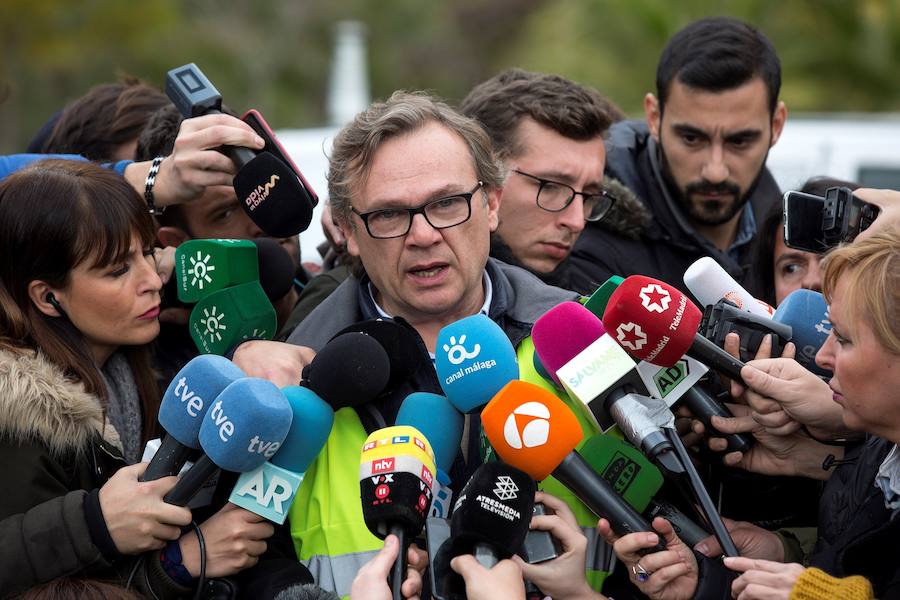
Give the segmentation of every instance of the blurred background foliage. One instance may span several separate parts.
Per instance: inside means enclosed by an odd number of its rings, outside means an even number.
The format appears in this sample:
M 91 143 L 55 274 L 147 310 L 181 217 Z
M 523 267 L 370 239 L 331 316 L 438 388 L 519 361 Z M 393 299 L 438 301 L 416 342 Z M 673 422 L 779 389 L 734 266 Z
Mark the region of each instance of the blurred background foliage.
M 258 108 L 275 128 L 308 127 L 326 124 L 326 93 L 333 50 L 333 28 L 339 20 L 357 19 L 367 26 L 368 64 L 373 98 L 383 97 L 396 89 L 430 89 L 456 103 L 476 83 L 509 66 L 559 73 L 599 89 L 631 115 L 640 115 L 642 96 L 653 88 L 656 61 L 667 37 L 695 18 L 722 13 L 750 21 L 770 36 L 781 56 L 784 72 L 783 98 L 791 111 L 900 111 L 900 0 L 452 0 L 441 2 L 414 0 L 230 0 L 154 0 L 140 4 L 118 0 L 3 0 L 0 4 L 0 153 L 20 152 L 47 117 L 92 86 L 129 73 L 161 87 L 167 69 L 196 61 L 234 109 Z

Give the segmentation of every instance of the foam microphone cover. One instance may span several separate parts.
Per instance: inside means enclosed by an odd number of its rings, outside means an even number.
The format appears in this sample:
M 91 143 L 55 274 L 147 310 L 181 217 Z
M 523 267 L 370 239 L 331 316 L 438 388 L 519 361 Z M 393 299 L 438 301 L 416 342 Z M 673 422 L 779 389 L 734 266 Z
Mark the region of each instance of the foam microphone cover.
M 206 455 L 220 468 L 228 471 L 243 472 L 253 470 L 267 460 L 266 454 L 279 449 L 290 428 L 292 420 L 292 410 L 286 398 L 279 388 L 267 380 L 247 377 L 238 380 L 226 387 L 213 403 L 202 423 L 199 436 L 200 443 Z
M 399 410 L 395 424 L 414 427 L 422 433 L 431 444 L 435 456 L 437 468 L 448 473 L 459 450 L 463 431 L 464 417 L 449 401 L 445 396 L 424 392 L 415 392 L 405 398 Z
M 333 426 L 334 412 L 329 405 L 310 389 L 299 386 L 287 386 L 281 390 L 288 402 L 292 412 L 291 427 L 280 448 L 270 460 L 272 464 L 292 472 L 299 473 L 305 472 L 324 446 Z
M 391 525 L 400 526 L 411 536 L 417 535 L 423 528 L 432 500 L 435 469 L 434 455 L 428 440 L 415 428 L 407 426 L 394 426 L 378 430 L 369 435 L 363 447 L 360 462 L 360 492 L 364 521 L 373 535 L 383 539 L 389 534 Z
M 295 171 L 270 152 L 263 151 L 258 154 L 238 171 L 233 180 L 234 188 L 242 208 L 253 221 L 268 235 L 280 238 L 296 235 L 307 229 L 311 221 L 315 202 Z
M 499 559 L 507 559 L 520 550 L 528 532 L 533 510 L 536 487 L 532 478 L 521 470 L 500 462 L 481 464 L 460 492 L 451 519 L 451 545 L 455 555 L 472 553 L 475 545 L 481 543 L 493 547 Z
M 194 303 L 218 290 L 260 279 L 257 252 L 257 248 L 251 241 L 245 240 L 217 239 L 193 239 L 184 242 L 178 246 L 175 252 L 175 273 L 173 279 L 177 286 L 178 299 L 186 303 Z
M 515 380 L 510 382 L 494 396 L 481 413 L 481 419 L 485 434 L 495 450 L 504 462 L 524 471 L 537 481 L 544 480 L 579 443 L 583 436 L 582 430 L 575 416 L 558 397 L 541 387 L 524 381 Z
M 624 280 L 622 277 L 614 275 L 609 278 L 589 297 L 584 306 L 600 319 L 601 319 L 612 294 Z
M 425 363 L 418 336 L 410 327 L 403 326 L 392 320 L 380 319 L 374 319 L 359 322 L 351 325 L 337 333 L 334 337 L 351 332 L 363 333 L 378 341 L 384 349 L 390 361 L 390 374 L 386 385 L 386 389 L 392 389 L 410 378 Z
M 192 339 L 201 353 L 224 355 L 241 341 L 249 338 L 264 339 L 271 339 L 277 331 L 277 318 L 274 308 L 257 280 L 216 291 L 200 300 L 191 311 L 188 327 Z
M 295 273 L 295 267 L 294 262 L 290 255 L 278 241 L 272 238 L 257 238 L 252 241 L 257 246 L 260 284 L 270 301 L 275 302 L 285 297 L 292 287 Z
M 822 294 L 815 291 L 804 289 L 798 289 L 787 296 L 779 305 L 774 316 L 774 320 L 792 327 L 792 340 L 796 346 L 796 361 L 815 374 L 825 377 L 829 377 L 833 374 L 815 363 L 815 356 L 827 338 L 832 326 L 828 317 L 828 307 Z
M 755 298 L 740 285 L 719 263 L 709 256 L 704 256 L 693 263 L 684 273 L 683 280 L 686 286 L 702 306 L 712 306 L 724 298 L 730 301 L 740 309 L 762 317 L 771 318 L 775 310 L 766 303 Z
M 476 412 L 494 396 L 506 383 L 519 377 L 519 372 L 515 350 L 503 330 L 487 316 L 480 314 L 461 319 L 442 328 L 437 336 L 435 368 L 441 386 L 448 399 L 462 413 Z
M 242 370 L 224 357 L 213 355 L 201 355 L 190 360 L 175 376 L 166 390 L 160 405 L 158 419 L 164 431 L 183 445 L 196 449 L 200 448 L 199 434 L 203 420 L 213 402 L 227 386 L 239 379 L 246 377 Z
M 532 331 L 532 337 L 536 351 L 544 367 L 556 383 L 560 383 L 556 372 L 579 353 L 605 333 L 602 322 L 584 306 L 576 302 L 564 302 L 550 309 L 535 322 Z
M 306 370 L 307 386 L 317 394 L 336 411 L 341 408 L 362 405 L 374 399 L 385 389 L 390 373 L 390 361 L 382 345 L 374 338 L 363 333 L 351 332 L 333 338 L 319 351 Z
M 680 291 L 666 283 L 646 276 L 635 275 L 625 279 L 612 294 L 602 320 L 607 330 L 631 355 L 647 362 L 662 366 L 672 366 L 686 353 L 694 341 L 702 316 L 701 311 Z

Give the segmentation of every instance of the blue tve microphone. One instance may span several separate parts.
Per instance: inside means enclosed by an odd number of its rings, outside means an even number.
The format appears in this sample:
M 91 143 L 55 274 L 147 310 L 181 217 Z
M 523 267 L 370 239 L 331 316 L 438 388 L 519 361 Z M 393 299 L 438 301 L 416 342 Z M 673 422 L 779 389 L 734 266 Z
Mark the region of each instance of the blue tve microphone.
M 310 389 L 298 386 L 291 386 L 281 389 L 289 403 L 293 415 L 290 429 L 280 448 L 269 460 L 253 470 L 241 474 L 234 487 L 229 501 L 278 524 L 282 524 L 302 481 L 303 474 L 324 446 L 333 425 L 334 412 L 330 406 Z
M 441 387 L 449 400 L 460 412 L 468 413 L 476 412 L 492 398 L 505 384 L 520 377 L 515 350 L 503 330 L 487 316 L 479 314 L 461 319 L 442 328 L 437 337 L 435 367 Z
M 447 518 L 452 499 L 452 490 L 449 486 L 451 482 L 448 473 L 460 448 L 464 422 L 464 417 L 449 401 L 445 396 L 424 392 L 416 392 L 406 397 L 399 410 L 396 420 L 396 425 L 412 426 L 422 433 L 430 442 L 435 455 L 437 483 L 434 487 L 434 492 L 430 516 Z
M 792 326 L 793 340 L 797 348 L 796 357 L 797 362 L 810 371 L 820 376 L 829 377 L 833 374 L 815 364 L 815 356 L 827 338 L 832 326 L 828 316 L 828 308 L 822 293 L 805 289 L 798 289 L 787 296 L 778 307 L 774 316 L 774 320 Z
M 218 468 L 241 473 L 255 469 L 278 451 L 290 428 L 293 414 L 287 399 L 278 387 L 266 380 L 246 377 L 231 384 L 214 400 L 201 425 L 199 439 L 204 454 L 165 497 L 164 501 L 184 507 Z
M 176 375 L 168 387 L 161 402 L 158 419 L 165 432 L 160 447 L 149 464 L 141 480 L 149 481 L 177 474 L 185 463 L 191 450 L 200 448 L 199 435 L 201 424 L 212 402 L 228 385 L 245 376 L 242 370 L 224 357 L 213 355 L 202 355 L 192 359 Z

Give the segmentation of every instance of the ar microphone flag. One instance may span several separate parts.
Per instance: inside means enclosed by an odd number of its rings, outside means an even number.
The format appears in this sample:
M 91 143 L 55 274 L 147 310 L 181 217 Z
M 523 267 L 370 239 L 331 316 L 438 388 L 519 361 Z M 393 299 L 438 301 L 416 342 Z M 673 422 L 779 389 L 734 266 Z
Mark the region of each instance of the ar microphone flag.
M 575 449 L 582 438 L 582 430 L 575 416 L 555 395 L 533 384 L 521 381 L 511 381 L 488 403 L 481 415 L 485 433 L 491 444 L 503 461 L 524 471 L 536 480 L 542 480 L 551 474 L 569 489 L 597 515 L 606 518 L 615 532 L 620 535 L 642 531 L 652 531 L 649 525 L 637 511 L 618 496 L 608 482 L 602 479 L 585 461 Z M 662 549 L 665 545 L 661 542 L 657 549 Z
M 603 322 L 610 333 L 632 356 L 654 364 L 667 367 L 675 365 L 682 356 L 686 354 L 723 373 L 734 380 L 741 381 L 740 370 L 745 364 L 697 333 L 702 316 L 700 310 L 679 290 L 661 281 L 640 275 L 629 276 L 613 293 L 603 317 Z
M 264 453 L 270 460 L 253 470 L 241 474 L 234 486 L 229 501 L 278 524 L 284 523 L 287 513 L 300 486 L 303 474 L 324 446 L 332 428 L 334 413 L 330 406 L 309 389 L 297 386 L 290 386 L 282 389 L 292 411 L 291 427 L 281 446 L 275 451 L 269 450 Z
M 815 291 L 804 289 L 798 289 L 787 296 L 781 303 L 775 313 L 775 320 L 790 326 L 793 334 L 793 341 L 796 346 L 796 354 L 795 359 L 808 370 L 822 377 L 830 377 L 833 373 L 815 364 L 815 356 L 826 340 L 832 328 L 828 313 L 828 307 L 822 294 Z
M 252 281 L 216 291 L 200 300 L 192 309 L 189 319 L 189 331 L 194 342 L 201 353 L 223 355 L 240 342 L 249 338 L 260 339 L 271 339 L 277 331 L 277 320 L 275 311 L 258 281 Z
M 519 377 L 519 372 L 515 350 L 503 330 L 487 316 L 480 314 L 464 318 L 446 326 L 439 331 L 436 346 L 435 368 L 442 389 L 452 404 L 462 413 L 475 413 L 494 396 L 506 383 Z
M 183 242 L 175 251 L 175 277 L 178 297 L 182 302 L 194 303 L 218 290 L 239 284 L 259 280 L 259 270 L 256 244 L 247 240 L 213 239 L 193 239 Z
M 212 355 L 202 355 L 191 360 L 176 374 L 163 396 L 157 419 L 165 432 L 160 447 L 151 460 L 142 478 L 147 481 L 177 474 L 185 463 L 190 450 L 200 448 L 199 434 L 203 420 L 213 401 L 228 385 L 245 376 L 242 370 L 225 358 Z
M 693 263 L 685 272 L 683 278 L 684 283 L 701 305 L 706 306 L 713 306 L 723 298 L 731 302 L 741 310 L 762 317 L 771 318 L 776 310 L 766 303 L 755 298 L 740 285 L 722 266 L 709 256 L 704 256 Z
M 392 568 L 391 583 L 394 598 L 401 598 L 400 587 L 406 575 L 406 558 L 409 541 L 422 530 L 431 504 L 435 468 L 434 455 L 428 440 L 415 428 L 407 426 L 394 426 L 375 431 L 369 435 L 363 447 L 360 462 L 360 493 L 364 520 L 372 534 L 382 539 L 393 533 L 400 540 L 400 552 Z
M 185 506 L 217 468 L 239 473 L 255 469 L 279 449 L 291 425 L 293 411 L 283 393 L 273 384 L 267 380 L 246 377 L 229 384 L 213 402 L 201 424 L 199 440 L 205 454 L 179 480 L 171 491 L 164 498 L 167 503 Z

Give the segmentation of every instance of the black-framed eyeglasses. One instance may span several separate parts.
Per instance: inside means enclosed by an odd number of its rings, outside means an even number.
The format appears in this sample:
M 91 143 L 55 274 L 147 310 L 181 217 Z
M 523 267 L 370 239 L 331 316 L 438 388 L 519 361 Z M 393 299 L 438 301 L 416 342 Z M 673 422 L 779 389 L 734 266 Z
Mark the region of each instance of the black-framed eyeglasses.
M 483 181 L 479 181 L 471 191 L 435 199 L 415 208 L 388 208 L 362 213 L 351 207 L 351 211 L 359 216 L 364 223 L 368 234 L 375 239 L 387 239 L 405 236 L 409 232 L 415 214 L 422 214 L 426 221 L 435 229 L 445 229 L 459 225 L 467 221 L 471 215 L 471 200 L 473 196 L 483 185 Z
M 576 196 L 583 196 L 585 221 L 598 221 L 606 215 L 617 199 L 605 189 L 598 192 L 589 192 L 577 191 L 567 184 L 545 179 L 517 169 L 511 169 L 516 173 L 534 180 L 538 182 L 538 190 L 536 196 L 536 202 L 539 207 L 550 212 L 561 212 L 569 206 Z

